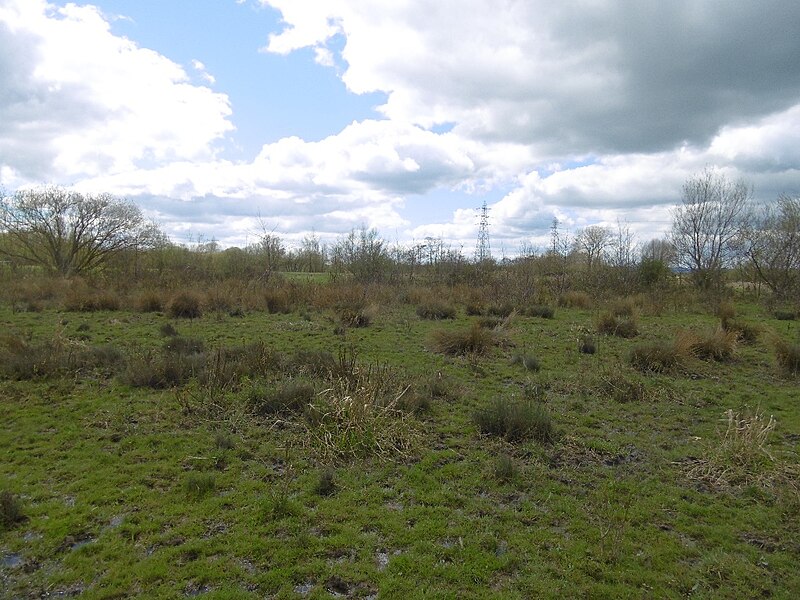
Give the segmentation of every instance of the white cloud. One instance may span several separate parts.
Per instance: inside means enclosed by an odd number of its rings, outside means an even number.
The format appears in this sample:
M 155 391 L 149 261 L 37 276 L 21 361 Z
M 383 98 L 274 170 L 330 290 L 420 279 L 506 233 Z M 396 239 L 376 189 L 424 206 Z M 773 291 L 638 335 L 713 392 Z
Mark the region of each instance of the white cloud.
M 185 71 L 172 61 L 125 38 L 113 35 L 104 16 L 95 7 L 69 4 L 59 9 L 41 0 L 4 0 L 0 13 L 0 46 L 8 60 L 0 59 L 0 116 L 0 155 L 5 166 L 31 179 L 60 179 L 126 171 L 138 165 L 178 159 L 206 159 L 214 156 L 214 144 L 234 128 L 228 118 L 231 112 L 227 96 L 191 84 Z

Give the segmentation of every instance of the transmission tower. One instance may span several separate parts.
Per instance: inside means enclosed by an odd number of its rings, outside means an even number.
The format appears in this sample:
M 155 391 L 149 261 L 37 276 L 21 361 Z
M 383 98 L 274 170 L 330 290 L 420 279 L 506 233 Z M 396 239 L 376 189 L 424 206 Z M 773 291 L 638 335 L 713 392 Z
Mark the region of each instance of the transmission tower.
M 484 201 L 481 208 L 478 235 L 475 254 L 475 258 L 476 262 L 482 262 L 485 260 L 491 259 L 491 251 L 489 233 L 489 210 L 485 201 Z

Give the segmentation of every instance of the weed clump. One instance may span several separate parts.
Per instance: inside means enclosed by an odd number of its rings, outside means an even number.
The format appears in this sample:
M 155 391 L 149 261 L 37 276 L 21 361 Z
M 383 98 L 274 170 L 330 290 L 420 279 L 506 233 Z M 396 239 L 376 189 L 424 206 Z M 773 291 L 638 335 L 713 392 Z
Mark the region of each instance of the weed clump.
M 542 403 L 525 399 L 498 397 L 483 408 L 474 413 L 473 419 L 481 433 L 503 437 L 510 442 L 516 442 L 531 438 L 543 443 L 550 443 L 554 438 L 554 428 L 550 414 Z
M 448 330 L 443 329 L 432 331 L 431 338 L 432 346 L 435 351 L 452 356 L 460 356 L 472 354 L 485 354 L 497 342 L 494 333 L 482 327 L 477 323 L 473 323 L 468 329 Z
M 202 317 L 202 303 L 199 295 L 190 291 L 183 291 L 176 294 L 171 298 L 167 306 L 167 311 L 170 316 L 174 318 L 187 318 L 192 319 Z
M 0 490 L 0 529 L 4 530 L 8 530 L 26 519 L 22 508 L 22 504 L 19 498 L 8 490 Z

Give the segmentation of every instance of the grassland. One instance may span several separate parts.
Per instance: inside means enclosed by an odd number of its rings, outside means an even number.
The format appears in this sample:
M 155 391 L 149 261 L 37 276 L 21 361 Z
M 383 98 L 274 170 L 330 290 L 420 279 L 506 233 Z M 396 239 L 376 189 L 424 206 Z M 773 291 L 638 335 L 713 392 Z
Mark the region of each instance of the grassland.
M 701 304 L 650 311 L 647 306 L 578 308 L 513 312 L 489 321 L 455 300 L 456 314 L 436 321 L 411 298 L 371 304 L 363 320 L 343 319 L 341 310 L 308 306 L 273 312 L 252 309 L 206 311 L 198 318 L 173 318 L 165 311 L 99 310 L 80 312 L 49 305 L 22 313 L 9 303 L 0 307 L 0 419 L 0 488 L 16 509 L 0 532 L 0 588 L 5 597 L 160 598 L 552 598 L 575 597 L 640 598 L 794 598 L 800 591 L 800 387 L 797 376 L 777 362 L 774 340 L 800 342 L 799 321 L 777 319 L 756 304 L 736 301 L 737 322 L 758 326 L 756 338 L 719 354 L 699 352 L 719 326 L 719 318 Z M 630 360 L 632 351 L 647 345 L 678 354 L 655 370 Z M 631 337 L 597 334 L 598 323 L 617 313 L 638 326 Z M 457 341 L 461 334 L 480 341 L 463 352 L 442 351 L 438 340 Z

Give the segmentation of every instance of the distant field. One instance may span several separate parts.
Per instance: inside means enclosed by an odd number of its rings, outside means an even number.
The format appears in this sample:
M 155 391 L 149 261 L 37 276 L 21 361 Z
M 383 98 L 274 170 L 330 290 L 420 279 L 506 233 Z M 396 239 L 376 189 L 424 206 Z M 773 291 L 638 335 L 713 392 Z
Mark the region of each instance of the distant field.
M 405 302 L 329 309 L 295 308 L 284 314 L 255 311 L 208 311 L 198 318 L 173 318 L 164 312 L 103 311 L 71 312 L 47 306 L 39 312 L 16 312 L 0 306 L 0 436 L 3 530 L 0 539 L 1 597 L 161 598 L 459 598 L 794 598 L 800 591 L 800 391 L 799 378 L 780 364 L 775 342 L 800 343 L 800 322 L 780 320 L 754 304 L 736 303 L 738 333 L 711 339 L 721 321 L 706 309 L 659 308 L 630 302 L 584 309 L 519 305 L 514 311 L 410 299 Z M 326 283 L 328 275 L 284 274 L 285 279 Z M 636 328 L 621 338 L 623 321 Z

